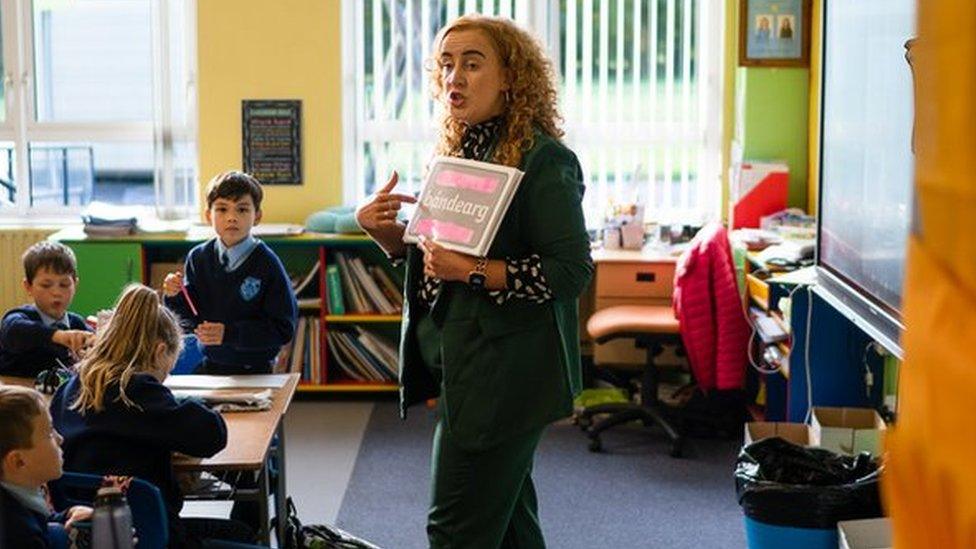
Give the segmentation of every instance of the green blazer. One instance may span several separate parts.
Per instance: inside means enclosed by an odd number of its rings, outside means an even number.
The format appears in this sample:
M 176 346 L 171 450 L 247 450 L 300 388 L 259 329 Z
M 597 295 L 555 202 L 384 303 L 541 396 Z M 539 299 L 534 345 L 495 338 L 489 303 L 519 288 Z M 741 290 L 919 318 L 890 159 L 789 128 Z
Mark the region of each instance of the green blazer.
M 440 395 L 445 424 L 460 445 L 475 450 L 489 447 L 507 438 L 534 429 L 571 414 L 573 397 L 581 388 L 578 310 L 578 297 L 588 285 L 594 269 L 581 204 L 584 190 L 581 169 L 575 154 L 558 141 L 537 131 L 532 148 L 524 154 L 520 168 L 525 174 L 488 253 L 488 258 L 524 257 L 537 253 L 554 299 L 541 304 L 513 298 L 498 306 L 486 294 L 458 281 L 444 284 L 429 313 L 439 330 L 444 376 L 440 388 L 421 358 L 416 333 L 417 290 L 423 274 L 422 253 L 414 246 L 407 247 L 404 308 L 400 349 L 400 408 L 403 419 L 409 406 Z

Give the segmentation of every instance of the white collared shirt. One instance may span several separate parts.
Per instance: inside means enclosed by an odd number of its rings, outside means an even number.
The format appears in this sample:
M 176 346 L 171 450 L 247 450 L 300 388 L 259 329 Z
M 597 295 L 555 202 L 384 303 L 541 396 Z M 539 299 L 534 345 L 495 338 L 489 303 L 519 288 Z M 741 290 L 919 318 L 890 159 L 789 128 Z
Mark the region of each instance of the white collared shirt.
M 258 242 L 256 238 L 249 234 L 243 239 L 232 247 L 227 248 L 219 237 L 216 240 L 216 245 L 219 261 L 222 256 L 226 256 L 227 262 L 224 268 L 226 272 L 231 272 L 237 269 L 249 256 L 257 246 Z

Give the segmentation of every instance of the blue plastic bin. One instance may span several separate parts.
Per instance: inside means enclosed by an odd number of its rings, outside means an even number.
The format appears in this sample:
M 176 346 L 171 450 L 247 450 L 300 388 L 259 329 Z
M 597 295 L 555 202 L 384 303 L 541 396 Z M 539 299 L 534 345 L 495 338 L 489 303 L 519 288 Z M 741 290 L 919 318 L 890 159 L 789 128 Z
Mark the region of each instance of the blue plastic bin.
M 757 521 L 748 517 L 744 517 L 747 543 L 748 549 L 836 549 L 838 545 L 838 536 L 837 529 L 819 529 L 801 528 L 772 525 Z

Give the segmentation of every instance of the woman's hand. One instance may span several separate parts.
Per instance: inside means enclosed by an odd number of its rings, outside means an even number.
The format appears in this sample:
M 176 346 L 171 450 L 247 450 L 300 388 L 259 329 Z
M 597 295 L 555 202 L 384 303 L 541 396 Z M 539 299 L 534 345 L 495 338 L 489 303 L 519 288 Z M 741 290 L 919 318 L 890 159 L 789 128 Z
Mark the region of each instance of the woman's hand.
M 476 263 L 476 257 L 449 250 L 444 248 L 432 240 L 420 236 L 419 248 L 424 252 L 424 274 L 445 281 L 458 281 L 467 282 L 469 273 L 473 270 Z
M 396 218 L 402 202 L 415 203 L 416 199 L 413 196 L 391 192 L 398 182 L 398 174 L 394 171 L 386 185 L 378 191 L 356 210 L 356 219 L 359 225 L 368 233 L 379 230 L 390 229 L 396 225 Z

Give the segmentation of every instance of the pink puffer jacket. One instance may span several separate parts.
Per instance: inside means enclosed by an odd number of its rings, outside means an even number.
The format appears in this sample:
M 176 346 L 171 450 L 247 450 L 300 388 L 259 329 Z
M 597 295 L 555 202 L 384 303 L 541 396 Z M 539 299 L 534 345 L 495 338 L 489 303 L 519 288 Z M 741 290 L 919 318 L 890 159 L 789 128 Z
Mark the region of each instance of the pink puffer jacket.
M 676 318 L 680 321 L 681 335 L 696 382 L 703 391 L 713 390 L 741 389 L 744 385 L 750 330 L 743 313 L 743 303 L 738 290 L 730 245 L 726 229 L 720 223 L 711 223 L 702 228 L 694 238 L 689 248 L 678 261 L 675 276 L 673 304 Z

